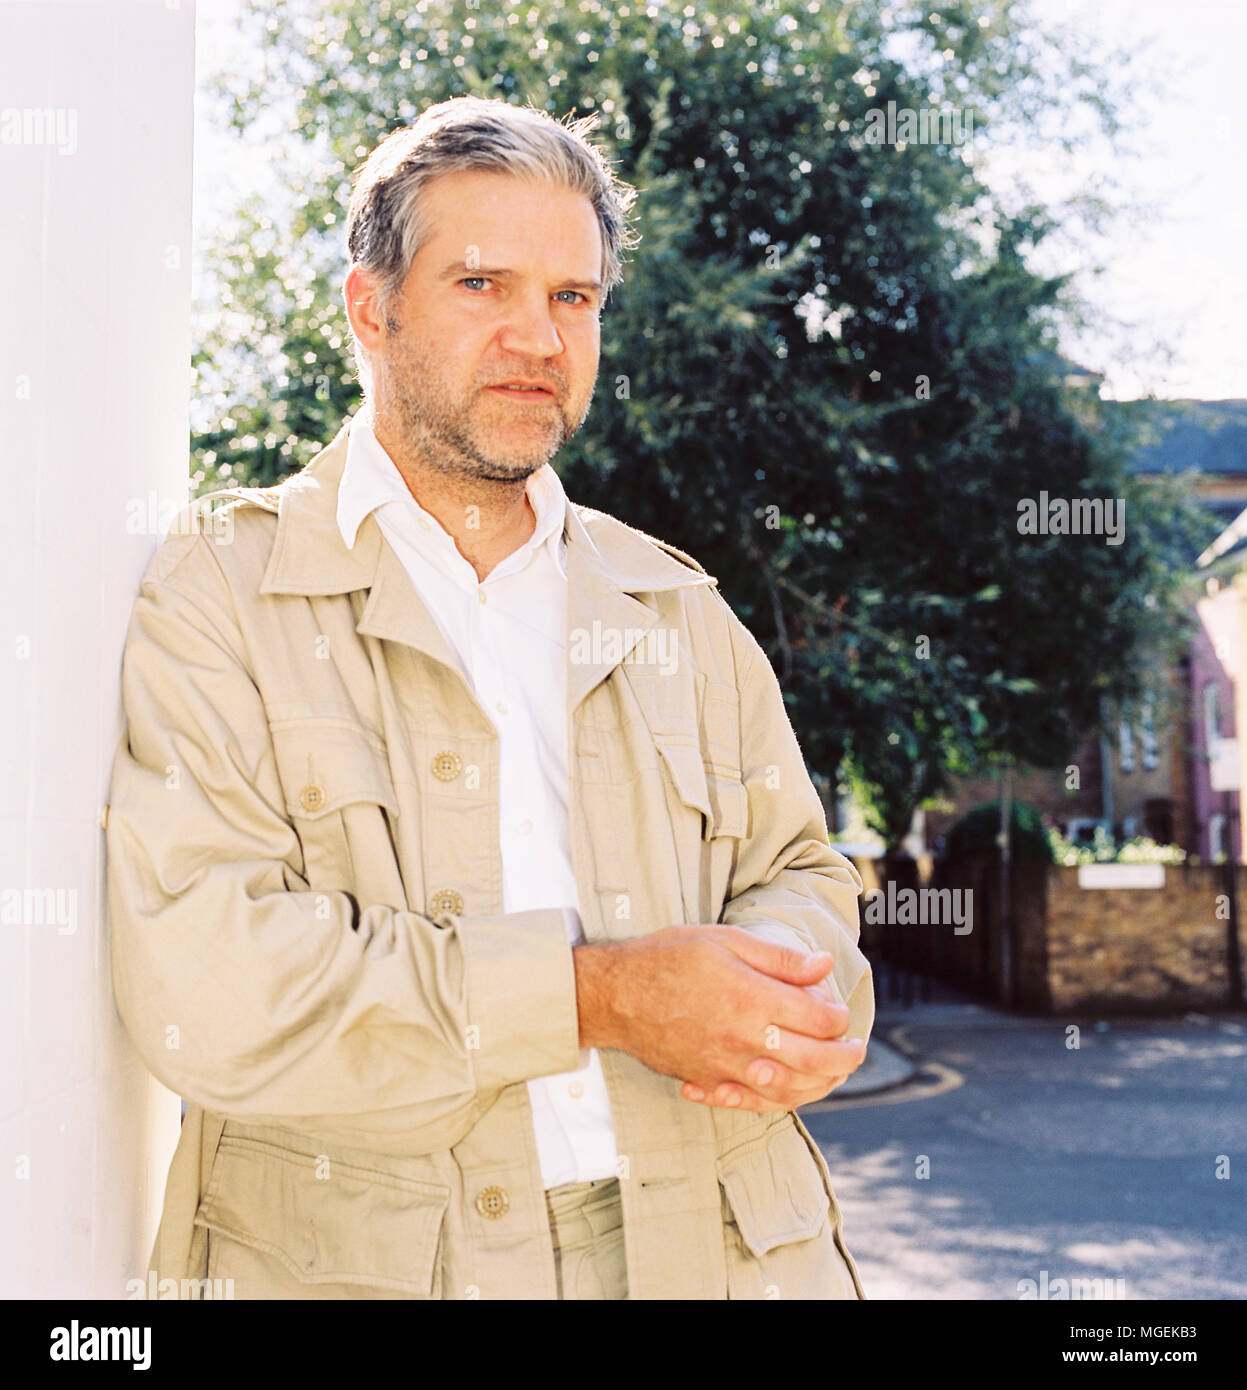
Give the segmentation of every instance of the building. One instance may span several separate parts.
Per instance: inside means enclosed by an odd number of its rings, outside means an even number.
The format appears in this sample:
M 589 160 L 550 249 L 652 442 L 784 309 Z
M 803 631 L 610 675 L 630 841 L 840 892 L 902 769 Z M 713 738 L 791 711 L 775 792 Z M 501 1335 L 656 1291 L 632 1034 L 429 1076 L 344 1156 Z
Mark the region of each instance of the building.
M 1189 647 L 1175 666 L 1164 706 L 1121 711 L 1109 737 L 1086 736 L 1061 770 L 1018 769 L 1013 778 L 1012 797 L 1030 803 L 1071 838 L 1089 841 L 1098 824 L 1119 840 L 1145 835 L 1161 843 L 1175 843 L 1199 859 L 1213 859 L 1228 851 L 1242 858 L 1238 797 L 1229 805 L 1213 766 L 1228 766 L 1240 755 L 1230 743 L 1239 727 L 1247 728 L 1247 659 L 1247 400 L 1221 401 L 1139 401 L 1111 403 L 1108 417 L 1144 439 L 1131 460 L 1130 471 L 1141 478 L 1182 477 L 1208 517 L 1208 546 L 1192 565 L 1199 586 L 1193 599 L 1196 630 Z M 999 783 L 991 777 L 960 779 L 950 797 L 925 814 L 925 830 L 931 844 L 971 807 L 1000 797 Z M 1100 379 L 1066 363 L 1070 392 L 1095 393 Z

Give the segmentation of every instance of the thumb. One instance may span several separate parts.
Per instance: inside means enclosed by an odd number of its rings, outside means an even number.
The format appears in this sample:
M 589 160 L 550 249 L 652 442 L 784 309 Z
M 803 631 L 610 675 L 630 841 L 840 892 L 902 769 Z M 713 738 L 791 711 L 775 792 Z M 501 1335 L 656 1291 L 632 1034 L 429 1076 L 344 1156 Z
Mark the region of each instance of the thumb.
M 795 946 L 779 945 L 753 936 L 741 929 L 729 946 L 740 958 L 755 969 L 774 978 L 797 985 L 806 986 L 816 983 L 828 974 L 834 963 L 831 953 L 824 951 L 812 953 Z

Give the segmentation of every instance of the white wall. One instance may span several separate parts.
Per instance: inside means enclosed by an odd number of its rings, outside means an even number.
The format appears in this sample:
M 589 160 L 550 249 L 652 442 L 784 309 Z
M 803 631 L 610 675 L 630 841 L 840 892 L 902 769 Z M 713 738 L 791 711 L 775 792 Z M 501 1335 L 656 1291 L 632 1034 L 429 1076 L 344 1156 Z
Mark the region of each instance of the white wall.
M 103 904 L 103 833 L 99 822 L 120 729 L 120 656 L 129 609 L 158 532 L 149 517 L 186 499 L 194 37 L 194 0 L 97 0 L 93 3 L 0 3 L 0 264 L 3 274 L 0 356 L 0 675 L 0 1297 L 125 1297 L 127 1279 L 144 1277 L 166 1170 L 178 1130 L 179 1101 L 147 1076 L 121 1027 L 113 1004 Z

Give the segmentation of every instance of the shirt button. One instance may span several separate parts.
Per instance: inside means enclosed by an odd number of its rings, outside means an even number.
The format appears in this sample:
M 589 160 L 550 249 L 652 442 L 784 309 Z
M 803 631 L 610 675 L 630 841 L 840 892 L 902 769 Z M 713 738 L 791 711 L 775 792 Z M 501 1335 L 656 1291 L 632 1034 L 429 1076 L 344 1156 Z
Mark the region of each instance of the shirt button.
M 322 809 L 326 799 L 324 790 L 320 785 L 310 784 L 303 787 L 299 794 L 299 803 L 303 810 L 310 813 Z
M 568 1092 L 569 1096 L 575 1099 L 581 1098 L 584 1093 L 584 1087 L 582 1082 L 578 1081 L 572 1081 L 568 1087 Z
M 427 531 L 431 529 L 431 524 L 427 517 L 421 516 L 419 519 L 419 524 L 422 529 Z
M 505 701 L 500 700 L 496 702 L 496 711 L 501 715 L 506 715 L 509 711 L 509 707 Z
M 448 750 L 437 753 L 432 761 L 432 769 L 434 776 L 440 780 L 448 782 L 456 779 L 462 769 L 462 761 L 459 755 L 453 751 Z
M 478 602 L 483 605 L 487 602 L 487 595 L 482 587 L 478 587 L 476 592 L 477 594 Z
M 509 1208 L 509 1198 L 503 1189 L 497 1186 L 489 1186 L 482 1190 L 475 1198 L 475 1207 L 481 1215 L 489 1219 L 497 1219 L 503 1216 Z
M 435 918 L 444 913 L 455 915 L 463 914 L 464 902 L 462 896 L 456 890 L 444 889 L 433 894 L 429 901 L 429 916 Z
M 531 834 L 534 828 L 534 822 L 530 819 L 525 819 L 518 824 L 517 829 L 518 834 L 524 836 Z

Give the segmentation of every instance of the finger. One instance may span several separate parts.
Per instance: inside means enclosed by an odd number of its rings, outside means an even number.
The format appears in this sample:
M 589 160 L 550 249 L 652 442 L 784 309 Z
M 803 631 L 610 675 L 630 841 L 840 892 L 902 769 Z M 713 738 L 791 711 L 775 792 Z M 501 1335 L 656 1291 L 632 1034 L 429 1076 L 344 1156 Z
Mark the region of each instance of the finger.
M 850 1074 L 860 1066 L 865 1056 L 865 1045 L 858 1039 L 829 1042 L 819 1042 L 794 1034 L 780 1033 L 778 1046 L 748 1063 L 739 1078 L 765 1096 L 775 1098 L 812 1085 L 830 1085 L 833 1078 Z
M 774 1028 L 825 1041 L 842 1037 L 847 1032 L 852 1017 L 845 1005 L 803 987 L 797 987 L 778 981 L 755 977 L 760 985 L 754 999 L 768 1021 L 767 1034 Z M 768 1051 L 774 1048 L 773 1035 L 762 1039 Z
M 685 1082 L 680 1093 L 685 1099 L 714 1108 L 737 1109 L 763 1113 L 780 1111 L 791 1107 L 780 1102 L 768 1099 L 745 1085 L 730 1082 L 722 1083 L 708 1090 L 693 1083 Z
M 750 1084 L 742 1089 L 748 1089 L 772 1106 L 785 1109 L 793 1109 L 821 1098 L 827 1093 L 828 1079 L 806 1076 L 771 1060 L 763 1062 L 760 1066 L 747 1070 L 746 1077 Z M 742 1085 L 734 1082 L 716 1089 L 713 1098 L 717 1104 L 724 1100 L 730 1088 Z
M 739 957 L 755 969 L 773 978 L 802 986 L 813 984 L 828 974 L 834 964 L 834 957 L 828 952 L 811 953 L 795 946 L 779 945 L 756 937 L 740 928 L 729 928 L 722 942 Z
M 714 1108 L 732 1109 L 760 1113 L 769 1113 L 794 1108 L 783 1101 L 769 1098 L 747 1086 L 736 1083 L 722 1083 L 702 1102 Z

